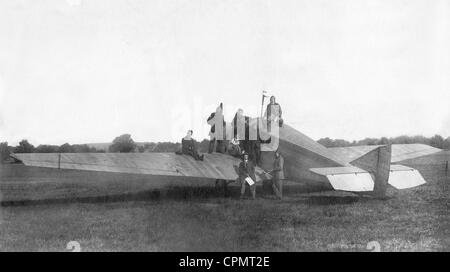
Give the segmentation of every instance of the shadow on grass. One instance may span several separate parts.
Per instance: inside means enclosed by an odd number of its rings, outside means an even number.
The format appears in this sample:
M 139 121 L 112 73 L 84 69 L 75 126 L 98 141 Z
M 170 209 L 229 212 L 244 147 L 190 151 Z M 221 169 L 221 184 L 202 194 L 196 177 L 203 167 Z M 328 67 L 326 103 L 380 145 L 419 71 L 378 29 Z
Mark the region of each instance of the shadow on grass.
M 193 187 L 189 186 L 177 186 L 175 187 L 169 187 L 162 189 L 149 190 L 140 192 L 92 196 L 40 199 L 30 199 L 6 201 L 2 201 L 0 206 L 4 207 L 23 206 L 58 204 L 83 203 L 109 203 L 118 202 L 141 201 L 150 201 L 171 200 L 180 201 L 206 199 L 219 198 L 233 198 L 238 199 L 240 194 L 240 186 L 229 186 L 226 190 L 222 187 L 204 186 Z M 306 194 L 324 191 L 323 187 L 299 186 L 287 186 L 285 189 L 285 196 L 293 195 L 293 199 L 298 194 L 303 194 L 295 202 L 304 204 L 313 205 L 349 204 L 360 201 L 361 197 L 357 196 L 319 196 L 315 195 L 309 196 Z M 258 198 L 267 199 L 272 199 L 273 193 L 270 188 L 258 187 L 257 192 Z
M 184 200 L 200 198 L 210 198 L 223 196 L 223 193 L 213 187 L 208 187 L 176 187 L 160 190 L 158 189 L 133 193 L 116 194 L 95 196 L 58 198 L 48 199 L 39 199 L 35 200 L 29 199 L 24 200 L 2 201 L 1 204 L 2 207 L 17 206 L 45 205 L 50 204 L 84 203 L 102 203 L 136 201 L 156 201 L 164 199 L 173 200 Z
M 323 206 L 341 204 L 351 204 L 357 202 L 361 200 L 361 196 L 308 196 L 304 201 L 305 204 L 312 205 L 318 205 Z

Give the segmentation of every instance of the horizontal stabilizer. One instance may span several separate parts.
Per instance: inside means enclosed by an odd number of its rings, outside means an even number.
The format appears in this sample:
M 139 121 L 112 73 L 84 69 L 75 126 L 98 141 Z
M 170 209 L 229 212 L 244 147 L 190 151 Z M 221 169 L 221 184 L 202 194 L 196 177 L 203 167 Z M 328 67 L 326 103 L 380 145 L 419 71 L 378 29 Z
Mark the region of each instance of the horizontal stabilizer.
M 371 175 L 366 171 L 356 167 L 330 167 L 326 168 L 313 168 L 309 170 L 312 172 L 326 177 L 334 189 L 337 190 L 360 192 L 373 191 L 374 187 L 374 182 Z
M 388 183 L 397 189 L 403 189 L 415 187 L 426 183 L 421 174 L 416 169 L 408 167 L 401 165 L 391 165 L 389 178 Z

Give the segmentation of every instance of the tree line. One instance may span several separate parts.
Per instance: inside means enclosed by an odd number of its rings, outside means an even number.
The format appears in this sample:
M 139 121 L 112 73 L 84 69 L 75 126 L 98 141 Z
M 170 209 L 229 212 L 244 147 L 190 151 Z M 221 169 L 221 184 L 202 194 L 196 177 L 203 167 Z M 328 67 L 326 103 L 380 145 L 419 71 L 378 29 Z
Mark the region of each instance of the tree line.
M 404 135 L 396 137 L 390 138 L 385 137 L 379 138 L 367 138 L 357 141 L 349 141 L 341 139 L 332 139 L 327 137 L 319 139 L 318 142 L 326 147 L 345 147 L 349 146 L 370 145 L 375 145 L 398 144 L 424 144 L 432 146 L 437 148 L 444 149 L 450 149 L 450 137 L 445 139 L 440 135 L 435 135 L 431 137 L 417 136 L 409 136 Z
M 98 150 L 85 144 L 76 144 L 72 145 L 68 143 L 59 146 L 57 145 L 40 145 L 36 147 L 27 140 L 25 139 L 20 141 L 18 145 L 14 147 L 8 145 L 8 142 L 4 142 L 0 143 L 0 151 L 2 159 L 4 159 L 8 157 L 10 153 L 83 153 L 106 152 L 103 150 Z
M 181 142 L 172 143 L 174 142 L 151 142 L 137 145 L 137 143 L 133 141 L 130 134 L 124 134 L 115 138 L 111 144 L 108 149 L 109 152 L 137 152 L 141 153 L 148 152 L 175 152 L 181 149 Z M 199 152 L 203 153 L 208 152 L 209 140 L 205 139 L 200 142 L 196 142 Z
M 84 144 L 72 144 L 66 143 L 62 145 L 40 145 L 36 147 L 27 140 L 25 139 L 19 142 L 18 146 L 9 146 L 7 142 L 0 142 L 0 153 L 1 155 L 0 162 L 2 162 L 8 158 L 11 153 L 102 153 L 106 152 L 117 153 L 128 153 L 133 152 L 137 153 L 152 152 L 175 152 L 181 149 L 181 143 L 165 142 L 156 142 L 158 143 L 151 142 L 140 144 L 136 143 L 132 138 L 130 134 L 124 134 L 117 137 L 113 140 L 111 145 L 105 149 L 100 149 Z M 209 141 L 205 139 L 201 142 L 197 142 L 199 152 L 205 153 L 208 149 Z

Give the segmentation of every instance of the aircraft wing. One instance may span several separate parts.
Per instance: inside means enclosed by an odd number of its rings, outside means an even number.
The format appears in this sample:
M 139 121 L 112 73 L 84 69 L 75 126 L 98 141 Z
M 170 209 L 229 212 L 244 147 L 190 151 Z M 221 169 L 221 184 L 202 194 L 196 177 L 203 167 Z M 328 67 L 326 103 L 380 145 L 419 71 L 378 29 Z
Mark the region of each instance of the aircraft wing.
M 229 155 L 217 153 L 209 154 L 204 154 L 204 161 L 197 161 L 189 155 L 179 155 L 172 153 L 18 153 L 10 155 L 28 166 L 32 166 L 52 168 L 110 172 L 123 173 L 155 175 L 166 176 L 193 177 L 230 180 L 235 180 L 238 176 L 238 167 L 240 160 Z M 257 181 L 270 178 L 261 168 L 257 167 L 256 172 Z
M 391 162 L 396 163 L 401 162 L 405 160 L 417 158 L 423 156 L 432 154 L 437 153 L 442 151 L 441 149 L 435 148 L 428 145 L 420 144 L 392 144 L 392 153 Z M 336 147 L 326 149 L 332 154 L 339 157 L 344 161 L 349 163 L 380 147 L 382 145 L 364 145 L 360 146 Z

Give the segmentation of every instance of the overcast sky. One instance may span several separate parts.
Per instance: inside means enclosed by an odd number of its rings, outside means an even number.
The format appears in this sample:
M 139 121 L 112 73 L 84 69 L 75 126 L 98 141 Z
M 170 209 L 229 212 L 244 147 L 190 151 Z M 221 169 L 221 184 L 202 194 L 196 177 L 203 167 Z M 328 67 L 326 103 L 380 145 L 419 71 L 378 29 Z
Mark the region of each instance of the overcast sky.
M 323 136 L 350 140 L 373 137 L 423 134 L 429 136 L 438 133 L 450 137 L 450 1 L 405 0 L 401 1 L 338 1 L 188 0 L 153 1 L 81 0 L 14 1 L 0 0 L 0 141 L 8 141 L 12 146 L 25 137 L 35 144 L 106 142 L 123 133 L 130 133 L 136 141 L 178 141 L 190 127 L 197 139 L 207 138 L 206 118 L 220 100 L 224 102 L 228 121 L 239 106 L 255 117 L 259 112 L 262 90 L 270 90 L 282 106 L 285 122 L 317 140 Z

